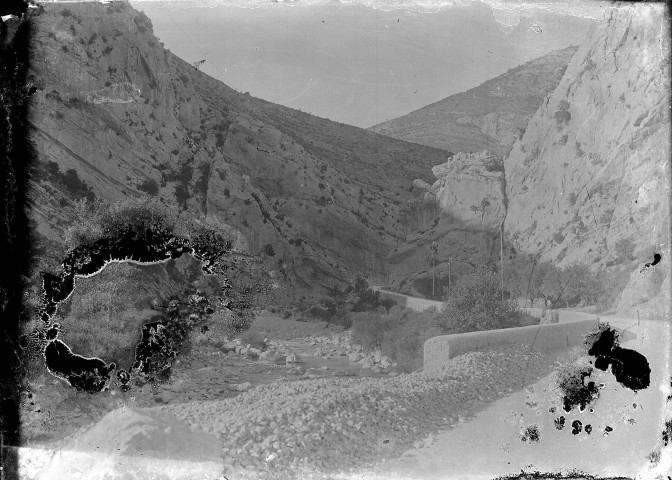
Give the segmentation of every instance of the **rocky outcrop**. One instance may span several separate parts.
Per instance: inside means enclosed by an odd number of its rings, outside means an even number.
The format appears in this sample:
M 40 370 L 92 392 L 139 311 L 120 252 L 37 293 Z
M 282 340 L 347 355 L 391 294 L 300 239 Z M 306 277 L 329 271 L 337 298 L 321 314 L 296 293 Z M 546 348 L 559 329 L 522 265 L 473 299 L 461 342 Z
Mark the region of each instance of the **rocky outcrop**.
M 662 6 L 648 5 L 614 9 L 574 56 L 557 89 L 546 100 L 531 120 L 525 133 L 505 159 L 506 187 L 509 204 L 505 228 L 524 252 L 540 254 L 543 259 L 555 261 L 561 266 L 576 262 L 586 262 L 598 270 L 622 261 L 616 243 L 624 239 L 633 241 L 635 258 L 647 261 L 652 252 L 669 246 L 668 225 L 670 117 L 669 112 L 669 49 L 663 45 L 666 28 Z
M 657 265 L 647 267 L 641 264 L 633 271 L 625 288 L 621 293 L 616 309 L 618 314 L 645 319 L 653 319 L 668 320 L 670 316 L 671 302 L 670 273 L 670 264 L 669 255 L 665 255 Z
M 468 91 L 454 95 L 398 118 L 373 126 L 371 130 L 388 136 L 455 152 L 479 152 L 485 149 L 502 156 L 509 152 L 514 142 L 523 134 L 529 120 L 542 103 L 544 99 L 558 84 L 577 47 L 568 47 L 523 64 Z
M 444 286 L 448 286 L 448 274 L 454 279 L 461 274 L 470 272 L 474 265 L 497 259 L 499 232 L 506 213 L 506 202 L 503 164 L 501 158 L 487 151 L 476 153 L 459 153 L 449 158 L 448 162 L 433 167 L 432 171 L 437 179 L 429 189 L 423 193 L 422 199 L 412 215 L 425 221 L 417 225 L 418 229 L 407 235 L 405 244 L 397 247 L 390 256 L 391 283 L 402 292 L 418 291 L 425 295 L 431 295 L 431 285 L 434 281 L 434 297 L 441 297 Z M 420 181 L 413 182 L 419 190 L 423 190 Z M 432 254 L 432 245 L 436 246 L 436 254 Z
M 449 161 L 443 164 L 433 167 L 432 171 L 438 179 L 425 196 L 425 200 L 437 202 L 443 213 L 454 217 L 465 226 L 478 230 L 483 229 L 498 229 L 505 217 L 506 205 L 503 164 L 501 158 L 487 151 L 473 154 L 459 153 L 451 157 Z

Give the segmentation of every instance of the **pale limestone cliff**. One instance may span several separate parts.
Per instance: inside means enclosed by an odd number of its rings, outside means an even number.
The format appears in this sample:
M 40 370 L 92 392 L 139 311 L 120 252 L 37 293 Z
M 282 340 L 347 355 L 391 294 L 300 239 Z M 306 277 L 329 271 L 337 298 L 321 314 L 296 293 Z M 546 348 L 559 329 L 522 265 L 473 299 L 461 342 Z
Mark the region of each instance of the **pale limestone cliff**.
M 669 154 L 670 125 L 669 104 L 669 47 L 663 8 L 659 5 L 633 5 L 612 11 L 594 30 L 589 40 L 577 51 L 558 86 L 532 118 L 523 137 L 515 143 L 509 156 L 505 158 L 506 188 L 509 204 L 505 227 L 522 250 L 565 265 L 574 262 L 586 262 L 598 270 L 620 262 L 615 245 L 620 239 L 631 239 L 635 245 L 635 255 L 641 260 L 668 243 Z
M 498 229 L 504 219 L 506 209 L 505 202 L 504 173 L 501 159 L 489 152 L 485 151 L 478 153 L 471 154 L 465 153 L 459 153 L 450 158 L 448 162 L 435 166 L 432 170 L 437 179 L 424 198 L 429 201 L 433 200 L 437 202 L 443 212 L 453 216 L 467 227 L 478 229 Z

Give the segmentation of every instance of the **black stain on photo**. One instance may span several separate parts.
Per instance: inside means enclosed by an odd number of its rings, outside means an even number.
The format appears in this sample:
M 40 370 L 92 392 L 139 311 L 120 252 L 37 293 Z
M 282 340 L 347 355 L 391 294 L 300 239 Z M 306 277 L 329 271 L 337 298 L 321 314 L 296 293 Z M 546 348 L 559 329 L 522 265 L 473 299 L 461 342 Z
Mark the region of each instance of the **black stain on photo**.
M 655 266 L 661 261 L 662 257 L 662 255 L 658 253 L 654 253 L 654 260 L 645 264 L 640 271 L 640 273 L 642 273 L 650 268 Z
M 563 395 L 562 399 L 563 403 L 563 409 L 567 414 L 577 407 L 581 412 L 590 404 L 596 401 L 599 396 L 599 391 L 594 381 L 590 378 L 593 371 L 592 367 L 573 367 L 562 372 L 559 382 L 559 387 Z
M 541 438 L 540 430 L 538 425 L 534 424 L 526 427 L 521 434 L 521 441 L 525 443 L 528 442 L 532 443 L 536 443 L 540 442 Z
M 565 418 L 564 416 L 557 417 L 554 421 L 555 428 L 558 430 L 562 430 L 564 428 L 566 419 Z
M 619 383 L 626 388 L 636 391 L 649 388 L 651 371 L 648 361 L 645 356 L 636 351 L 620 347 L 618 339 L 619 335 L 617 331 L 606 324 L 601 323 L 596 331 L 587 337 L 588 354 L 595 357 L 595 368 L 606 372 L 611 365 L 611 372 Z
M 9 14 L 17 16 L 0 22 L 0 250 L 3 256 L 0 275 L 0 436 L 4 447 L 21 445 L 21 426 L 19 408 L 21 402 L 23 357 L 19 340 L 20 326 L 25 310 L 24 294 L 27 290 L 33 248 L 27 215 L 28 201 L 27 197 L 29 176 L 37 157 L 29 139 L 28 108 L 29 93 L 32 87 L 29 75 L 30 47 L 33 31 L 29 18 L 27 4 L 14 0 L 2 3 L 3 16 Z M 3 478 L 18 478 L 18 452 L 14 449 L 1 448 L 0 453 L 0 466 Z
M 574 420 L 571 425 L 572 425 L 572 434 L 575 435 L 579 434 L 582 430 L 582 422 L 578 420 Z

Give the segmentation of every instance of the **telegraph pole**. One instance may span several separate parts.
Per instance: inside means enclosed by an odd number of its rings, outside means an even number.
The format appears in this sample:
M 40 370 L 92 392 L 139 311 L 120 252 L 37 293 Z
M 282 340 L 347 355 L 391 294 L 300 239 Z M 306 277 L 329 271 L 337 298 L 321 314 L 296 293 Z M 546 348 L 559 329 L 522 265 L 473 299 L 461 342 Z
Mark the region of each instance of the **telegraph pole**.
M 436 297 L 435 296 L 435 270 L 436 262 L 437 246 L 435 241 L 433 241 L 431 246 L 432 256 L 432 298 Z
M 504 234 L 503 225 L 503 221 L 500 227 L 500 255 L 501 269 L 500 267 L 501 273 L 501 290 L 502 302 L 504 299 L 504 267 L 503 244 L 503 232 Z
M 448 297 L 450 294 L 451 276 L 451 259 L 452 258 L 448 257 Z

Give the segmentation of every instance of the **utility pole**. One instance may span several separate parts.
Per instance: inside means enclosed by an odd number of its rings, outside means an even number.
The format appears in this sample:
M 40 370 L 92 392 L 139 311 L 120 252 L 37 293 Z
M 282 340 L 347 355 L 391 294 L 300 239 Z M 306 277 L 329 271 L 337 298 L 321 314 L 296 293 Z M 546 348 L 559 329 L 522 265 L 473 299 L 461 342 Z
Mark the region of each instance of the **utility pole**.
M 432 298 L 436 297 L 435 296 L 435 268 L 436 262 L 437 246 L 435 241 L 433 241 L 431 246 L 432 256 Z
M 451 259 L 452 258 L 448 257 L 448 295 L 446 296 L 450 296 L 451 275 Z
M 504 224 L 503 221 L 500 227 L 500 255 L 501 269 L 500 267 L 501 273 L 501 292 L 502 302 L 504 299 L 504 267 L 503 244 L 503 236 L 504 230 L 503 228 Z

